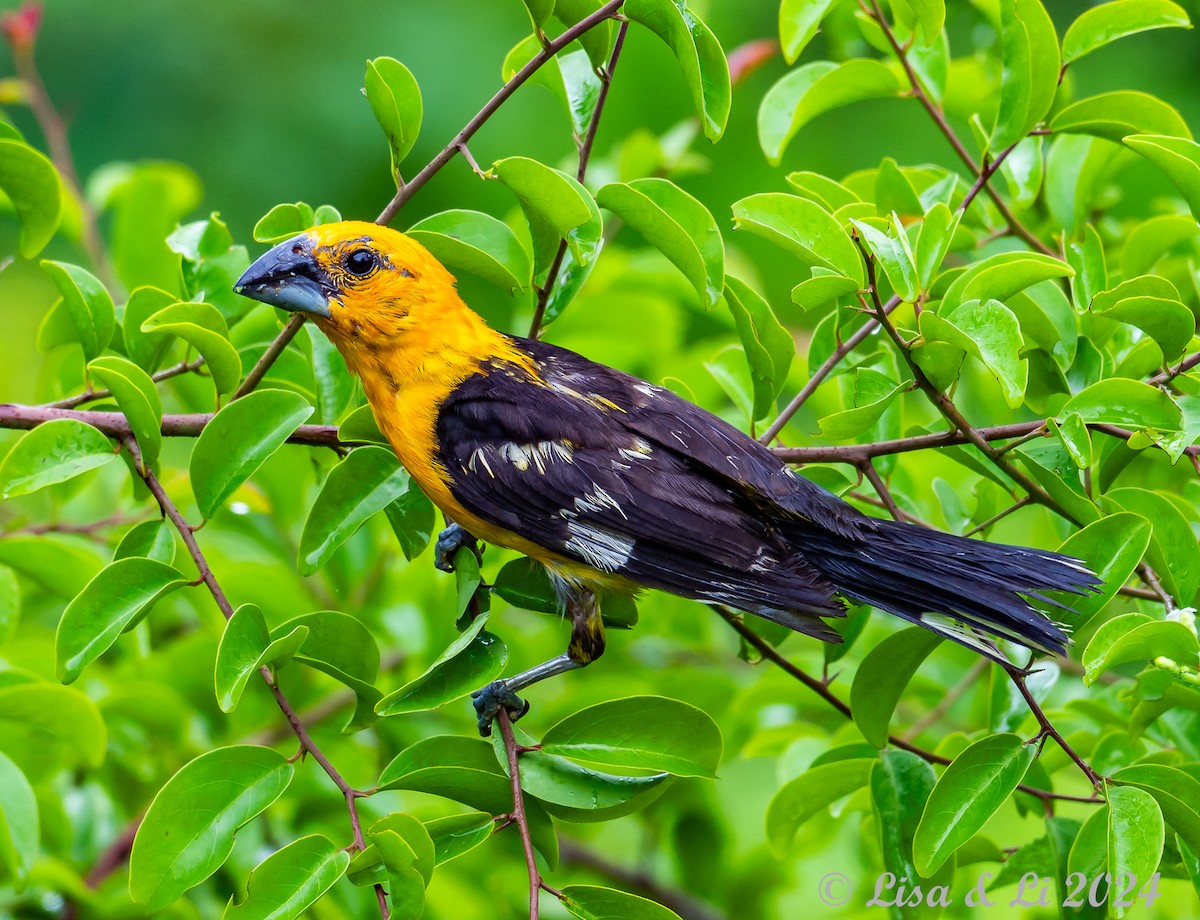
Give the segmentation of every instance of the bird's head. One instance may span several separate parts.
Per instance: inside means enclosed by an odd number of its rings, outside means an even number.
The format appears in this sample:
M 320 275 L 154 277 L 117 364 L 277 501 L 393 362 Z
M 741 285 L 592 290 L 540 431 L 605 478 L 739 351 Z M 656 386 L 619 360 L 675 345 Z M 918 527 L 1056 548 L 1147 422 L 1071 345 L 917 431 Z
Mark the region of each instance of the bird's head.
M 414 328 L 435 327 L 446 311 L 461 307 L 454 288 L 455 279 L 423 246 L 398 231 L 368 222 L 345 221 L 317 226 L 275 246 L 253 263 L 234 285 L 237 293 L 286 310 L 307 314 L 343 351 L 359 342 L 382 347 Z

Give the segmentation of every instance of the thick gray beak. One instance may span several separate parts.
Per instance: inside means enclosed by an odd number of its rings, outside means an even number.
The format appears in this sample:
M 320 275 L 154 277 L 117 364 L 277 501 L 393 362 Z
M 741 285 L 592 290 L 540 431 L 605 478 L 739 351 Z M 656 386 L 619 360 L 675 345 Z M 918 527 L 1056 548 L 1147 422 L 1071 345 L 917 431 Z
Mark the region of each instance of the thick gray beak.
M 255 261 L 235 283 L 234 290 L 238 294 L 293 312 L 304 312 L 328 318 L 332 316 L 329 304 L 330 288 L 314 257 L 311 238 L 306 234 L 301 234 L 275 246 Z

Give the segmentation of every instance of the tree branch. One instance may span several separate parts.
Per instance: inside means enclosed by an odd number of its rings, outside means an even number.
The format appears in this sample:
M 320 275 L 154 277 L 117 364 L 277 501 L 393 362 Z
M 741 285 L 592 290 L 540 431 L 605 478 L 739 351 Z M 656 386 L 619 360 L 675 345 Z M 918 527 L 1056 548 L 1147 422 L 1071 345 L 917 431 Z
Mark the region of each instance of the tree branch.
M 83 393 L 57 401 L 44 404 L 45 408 L 55 408 L 70 409 L 89 402 L 112 398 L 112 391 L 105 389 L 95 390 L 89 389 Z M 198 370 L 204 365 L 205 359 L 199 358 L 190 362 L 182 362 L 170 368 L 156 372 L 151 377 L 151 381 L 158 382 Z
M 545 890 L 562 900 L 563 894 L 545 883 L 538 869 L 526 812 L 520 778 L 519 756 L 523 749 L 516 742 L 508 712 L 501 707 L 497 717 L 506 754 L 514 804 L 512 818 L 518 829 L 524 852 L 529 882 L 529 920 L 539 920 L 540 891 Z
M 600 120 L 611 85 L 613 75 L 623 47 L 629 21 L 621 21 L 607 66 L 600 73 L 601 86 L 585 137 L 580 147 L 576 178 L 582 185 L 585 178 Z M 545 281 L 539 289 L 535 311 L 530 327 L 529 338 L 538 338 L 550 295 L 553 290 L 568 248 L 568 241 L 564 238 L 560 242 L 555 256 L 549 268 Z
M 1000 195 L 987 181 L 991 173 L 981 169 L 947 121 L 943 112 L 928 96 L 908 58 L 906 49 L 899 43 L 877 0 L 870 0 L 870 8 L 865 10 L 879 25 L 908 78 L 914 96 L 926 110 L 940 131 L 963 162 L 970 170 L 982 188 L 992 200 L 1011 231 L 1033 248 L 1045 254 L 1058 257 L 1058 253 L 1046 245 L 1018 220 Z
M 194 531 L 165 491 L 152 469 L 146 467 L 135 439 L 131 434 L 122 438 L 123 445 L 132 457 L 134 470 L 145 470 L 139 474 L 158 504 L 162 512 L 174 525 L 195 565 L 200 576 L 226 620 L 233 616 L 234 610 L 223 590 L 219 584 L 195 538 Z M 357 808 L 357 799 L 364 794 L 349 785 L 310 736 L 305 726 L 280 688 L 277 679 L 268 667 L 264 666 L 259 671 L 305 752 L 310 753 L 343 795 L 349 815 L 355 848 L 359 850 L 366 849 Z M 375 885 L 382 920 L 388 920 L 389 912 L 383 886 Z
M 297 313 L 291 316 L 281 331 L 260 358 L 234 393 L 232 399 L 236 400 L 253 391 L 262 380 L 287 346 L 294 338 L 305 322 L 305 314 Z
M 410 198 L 460 151 L 462 147 L 522 84 L 562 49 L 600 23 L 615 16 L 625 0 L 610 0 L 605 4 L 554 39 L 544 44 L 541 50 L 497 92 L 452 140 L 418 173 L 398 190 L 396 194 L 375 220 L 378 224 L 388 224 Z
M 853 719 L 852 711 L 848 705 L 829 689 L 828 684 L 811 676 L 782 656 L 775 648 L 746 625 L 742 616 L 725 607 L 718 605 L 708 605 L 715 611 L 749 644 L 766 660 L 771 662 L 810 689 L 847 719 Z M 1015 788 L 1045 801 L 1068 801 L 1098 804 L 1105 802 L 1101 796 L 1084 797 L 1063 794 L 1026 785 L 1022 783 Z M 929 763 L 947 765 L 951 763 L 951 759 L 922 748 L 901 737 L 889 735 L 888 744 L 917 755 Z

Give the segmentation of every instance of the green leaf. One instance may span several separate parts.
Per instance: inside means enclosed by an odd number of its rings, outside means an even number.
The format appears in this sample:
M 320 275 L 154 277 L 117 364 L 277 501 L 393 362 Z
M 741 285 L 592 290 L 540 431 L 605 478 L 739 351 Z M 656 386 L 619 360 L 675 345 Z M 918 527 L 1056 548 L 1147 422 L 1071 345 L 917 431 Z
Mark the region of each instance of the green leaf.
M 956 850 L 977 833 L 1008 799 L 1037 755 L 1037 745 L 1027 743 L 1017 735 L 1005 733 L 987 736 L 974 743 L 955 758 L 938 780 L 928 799 L 913 841 L 914 862 L 918 872 L 925 877 L 932 876 Z
M 859 289 L 865 286 L 865 272 L 858 250 L 837 220 L 814 202 L 797 196 L 781 193 L 760 193 L 740 200 L 733 205 L 734 226 L 764 237 L 810 265 L 819 266 L 852 279 Z
M 908 384 L 898 384 L 890 378 L 871 369 L 860 367 L 854 372 L 853 403 L 854 407 L 830 414 L 819 420 L 821 437 L 832 440 L 846 440 L 858 437 L 876 424 L 897 396 L 908 388 Z
M 888 744 L 888 728 L 893 712 L 902 692 L 923 661 L 941 641 L 938 635 L 922 627 L 913 626 L 889 636 L 872 648 L 859 666 L 851 688 L 850 703 L 854 721 L 866 740 L 879 749 Z
M 421 490 L 410 480 L 408 489 L 384 509 L 384 513 L 406 559 L 412 560 L 422 553 L 430 542 L 435 522 L 435 510 L 433 505 Z
M 401 466 L 392 451 L 381 447 L 368 446 L 354 450 L 329 473 L 306 519 L 299 546 L 298 567 L 303 575 L 313 574 L 326 564 L 334 552 L 369 519 L 414 488 L 408 474 Z
M 1131 511 L 1152 522 L 1152 538 L 1149 553 L 1151 564 L 1160 575 L 1167 589 L 1187 605 L 1191 605 L 1200 586 L 1200 548 L 1195 539 L 1189 522 L 1177 505 L 1164 494 L 1140 488 L 1122 488 L 1109 491 L 1104 498 L 1104 502 L 1121 510 Z
M 308 629 L 308 635 L 293 660 L 323 672 L 353 690 L 356 696 L 356 710 L 344 731 L 357 731 L 375 721 L 374 707 L 381 695 L 375 686 L 380 666 L 380 654 L 373 635 L 356 617 L 341 612 L 328 610 L 312 612 L 295 617 L 275 627 L 271 632 L 272 643 L 288 636 L 302 626 Z
M 39 535 L 12 535 L 0 540 L 0 565 L 8 566 L 56 594 L 69 598 L 83 590 L 87 583 L 105 564 L 105 557 L 88 545 L 52 534 Z
M 276 204 L 255 225 L 252 232 L 253 239 L 257 242 L 273 244 L 290 238 L 314 226 L 314 213 L 312 207 L 303 202 Z
M 487 621 L 486 615 L 476 618 L 464 633 L 457 638 L 421 675 L 399 689 L 381 699 L 376 708 L 377 713 L 384 716 L 434 709 L 450 701 L 462 698 L 472 691 L 487 684 L 501 673 L 508 659 L 508 651 L 504 641 L 483 629 Z
M 728 65 L 720 43 L 709 28 L 683 0 L 627 0 L 621 11 L 631 20 L 640 23 L 659 36 L 670 47 L 676 58 L 701 119 L 705 136 L 714 144 L 724 132 L 731 105 L 731 86 Z
M 138 622 L 159 599 L 188 583 L 188 579 L 172 566 L 146 558 L 131 557 L 114 562 L 99 572 L 81 593 L 68 604 L 59 623 L 55 639 L 57 677 L 66 684 L 76 680 L 84 668 L 112 646 L 120 635 Z
M 35 492 L 51 485 L 69 480 L 83 473 L 107 464 L 117 456 L 108 438 L 90 425 L 71 419 L 56 419 L 44 423 L 20 438 L 0 464 L 0 501 Z
M 1179 357 L 1196 331 L 1196 320 L 1191 311 L 1175 298 L 1168 299 L 1149 296 L 1131 296 L 1118 299 L 1110 299 L 1101 294 L 1092 301 L 1091 312 L 1109 319 L 1134 326 L 1142 330 L 1160 346 L 1164 359 L 1169 362 Z
M 394 834 L 403 840 L 407 847 L 411 860 L 410 865 L 417 869 L 422 882 L 422 887 L 427 886 L 431 881 L 436 864 L 436 851 L 430 835 L 423 823 L 411 815 L 400 812 L 394 812 L 375 822 L 368 830 L 368 837 L 377 840 L 379 835 L 385 832 Z M 383 846 L 384 863 L 388 864 L 387 846 Z
M 1019 322 L 1011 310 L 998 300 L 990 299 L 986 301 L 972 300 L 962 304 L 946 319 L 928 311 L 922 311 L 919 324 L 922 335 L 928 340 L 948 342 L 977 357 L 999 383 L 1006 402 L 1010 408 L 1017 408 L 1023 401 L 1028 379 L 1028 366 L 1021 354 L 1024 343 Z
M 727 276 L 724 299 L 732 314 L 746 355 L 754 385 L 754 418 L 762 418 L 771 410 L 785 382 L 795 354 L 795 343 L 791 335 L 778 320 L 767 301 L 747 284 L 732 276 Z
M 896 293 L 906 301 L 915 301 L 920 292 L 920 287 L 913 253 L 906 233 L 897 215 L 893 211 L 888 233 L 866 222 L 855 220 L 850 221 L 857 229 L 863 241 L 883 270 Z
M 1140 154 L 1161 170 L 1182 194 L 1194 217 L 1200 220 L 1200 145 L 1187 138 L 1156 135 L 1130 135 L 1124 138 L 1124 144 Z
M 167 519 L 161 519 L 142 522 L 132 527 L 121 539 L 114 553 L 113 561 L 134 557 L 145 557 L 155 561 L 169 565 L 173 563 L 176 553 L 176 544 L 172 525 Z
M 509 603 L 522 609 L 557 615 L 561 609 L 554 586 L 544 565 L 526 557 L 510 561 L 503 566 L 497 575 L 492 586 L 492 591 Z
M 20 620 L 21 602 L 21 593 L 16 574 L 13 569 L 0 564 L 0 649 L 11 639 Z
M 919 876 L 913 860 L 913 839 L 927 801 L 936 781 L 936 776 L 931 766 L 919 757 L 907 751 L 893 749 L 882 752 L 872 771 L 870 785 L 884 868 L 895 876 L 916 880 Z M 949 884 L 953 873 L 949 864 L 942 875 L 930 880 L 930 885 Z M 920 918 L 923 913 L 918 909 L 900 913 L 904 917 Z
M 1200 231 L 1193 217 L 1168 213 L 1137 222 L 1125 239 L 1121 254 L 1121 266 L 1124 277 L 1131 278 L 1145 275 L 1152 270 L 1162 256 L 1184 241 L 1193 239 Z
M 41 153 L 19 140 L 5 138 L 0 140 L 0 190 L 8 197 L 21 223 L 19 249 L 23 258 L 31 259 L 37 256 L 54 235 L 59 225 L 62 208 L 62 195 L 58 174 L 51 161 Z
M 1192 848 L 1200 847 L 1200 780 L 1181 769 L 1165 765 L 1144 763 L 1129 766 L 1115 772 L 1111 778 L 1113 784 L 1124 786 L 1134 786 L 1148 792 L 1157 802 L 1166 821 L 1179 836 Z
M 794 64 L 802 52 L 817 32 L 821 22 L 835 4 L 836 0 L 782 0 L 779 11 L 779 31 L 781 44 L 785 61 L 790 65 Z
M 1169 431 L 1179 430 L 1182 416 L 1177 405 L 1161 390 L 1136 380 L 1114 377 L 1095 383 L 1073 396 L 1061 409 L 1059 414 L 1077 412 L 1086 422 L 1115 424 L 1136 428 L 1153 428 Z
M 144 333 L 141 328 L 143 323 L 153 315 L 179 301 L 175 295 L 155 287 L 142 286 L 132 292 L 125 306 L 122 322 L 122 331 L 126 352 L 131 360 L 149 373 L 157 369 L 165 353 L 171 344 L 171 339 L 165 335 Z
M 585 265 L 594 261 L 601 248 L 603 227 L 599 210 L 590 193 L 573 177 L 527 157 L 510 157 L 496 162 L 491 169 L 494 175 L 516 195 L 529 219 L 531 232 L 537 237 L 542 226 L 550 229 L 549 249 L 552 253 L 559 238 L 567 242 L 578 264 Z
M 96 768 L 103 762 L 106 751 L 106 733 L 105 724 L 95 704 L 84 694 L 73 688 L 38 682 L 0 685 L 0 749 L 16 762 L 26 775 L 45 776 L 63 769 Z
M 703 305 L 712 306 L 719 300 L 724 283 L 724 242 L 713 217 L 701 203 L 666 178 L 645 178 L 626 183 L 614 183 L 604 186 L 597 196 L 597 204 L 616 213 L 680 269 L 699 295 Z
M 292 920 L 299 917 L 341 878 L 350 862 L 350 854 L 322 835 L 313 834 L 296 840 L 271 854 L 253 870 L 247 882 L 247 897 L 240 905 L 228 904 L 221 920 Z
M 858 290 L 858 284 L 852 279 L 840 274 L 820 274 L 798 284 L 791 290 L 791 300 L 805 310 L 813 311 Z
M 768 842 L 776 858 L 785 858 L 798 830 L 806 821 L 839 799 L 866 785 L 877 760 L 872 758 L 856 758 L 817 765 L 784 784 L 771 799 L 766 815 L 766 833 Z
M 564 897 L 563 904 L 571 914 L 584 920 L 681 920 L 676 913 L 655 902 L 623 891 L 597 886 L 571 885 L 561 890 Z
M 565 820 L 579 823 L 610 820 L 639 810 L 655 801 L 673 781 L 672 775 L 664 772 L 635 777 L 614 775 L 587 769 L 565 758 L 537 749 L 522 753 L 520 761 L 520 776 L 523 789 L 541 801 L 551 813 Z M 492 745 L 498 762 L 507 774 L 507 755 L 503 739 L 495 732 L 492 737 Z M 518 743 L 531 747 L 533 740 L 518 729 L 515 734 Z
M 495 830 L 496 824 L 492 815 L 480 812 L 474 812 L 429 820 L 425 825 L 434 845 L 436 864 L 440 865 L 465 854 L 489 839 Z
M 1059 547 L 1058 552 L 1083 561 L 1101 580 L 1098 593 L 1071 599 L 1070 604 L 1079 616 L 1071 622 L 1079 629 L 1109 602 L 1134 571 L 1150 543 L 1151 535 L 1151 522 L 1136 514 L 1122 512 L 1107 516 L 1090 524 L 1071 536 Z
M 601 22 L 585 33 L 579 40 L 586 52 L 585 62 L 589 63 L 588 70 L 606 66 L 613 41 L 613 21 L 609 19 Z M 604 0 L 556 0 L 554 7 L 554 15 L 565 27 L 569 28 L 598 10 L 603 4 Z
M 714 777 L 721 757 L 722 743 L 720 730 L 708 714 L 686 703 L 658 696 L 635 696 L 604 702 L 581 710 L 555 724 L 543 736 L 541 749 L 546 753 L 562 755 L 591 764 L 670 773 L 674 775 Z
M 284 756 L 268 748 L 248 745 L 235 745 L 206 752 L 185 765 L 161 788 L 150 805 L 134 839 L 129 865 L 129 889 L 133 900 L 152 912 L 159 911 L 218 870 L 232 851 L 234 832 L 272 804 L 290 784 L 294 771 Z
M 226 624 L 217 651 L 214 670 L 215 692 L 219 707 L 226 713 L 232 712 L 237 706 L 250 677 L 262 667 L 281 664 L 293 657 L 307 639 L 310 630 L 301 624 L 272 642 L 262 610 L 252 604 L 244 604 L 237 608 Z
M 225 500 L 256 472 L 314 410 L 301 395 L 281 390 L 264 389 L 254 391 L 222 408 L 204 428 L 192 452 L 189 477 L 203 518 L 211 518 Z
M 388 140 L 391 156 L 391 174 L 399 185 L 399 169 L 415 144 L 421 128 L 423 111 L 421 94 L 417 81 L 405 66 L 393 58 L 384 56 L 368 60 L 364 80 L 364 92 L 373 111 Z
M 1085 669 L 1084 682 L 1089 686 L 1104 672 L 1118 665 L 1134 661 L 1152 661 L 1159 657 L 1166 657 L 1195 668 L 1200 650 L 1195 633 L 1180 621 L 1154 620 L 1142 614 L 1132 613 L 1115 617 L 1101 625 L 1093 635 L 1081 657 Z
M 369 443 L 388 444 L 387 439 L 381 432 L 375 420 L 373 411 L 369 405 L 363 405 L 352 411 L 341 423 L 338 430 L 338 439 L 347 443 L 364 442 Z
M 1120 38 L 1148 30 L 1179 27 L 1191 28 L 1186 11 L 1168 0 L 1117 0 L 1086 9 L 1068 28 L 1063 39 L 1063 63 L 1071 63 L 1091 52 Z
M 7 869 L 7 874 L 23 886 L 38 855 L 39 831 L 39 815 L 36 797 L 29 781 L 16 764 L 5 755 L 0 754 L 0 865 Z
M 304 328 L 308 335 L 311 352 L 311 367 L 316 388 L 319 417 L 325 423 L 334 424 L 343 416 L 356 395 L 357 384 L 336 347 L 313 323 L 307 323 Z
M 116 326 L 115 309 L 111 295 L 96 277 L 80 267 L 66 263 L 43 260 L 40 265 L 58 289 L 62 298 L 62 304 L 75 328 L 77 338 L 83 349 L 85 358 L 90 359 L 100 355 L 109 345 Z
M 844 185 L 819 173 L 808 171 L 798 171 L 788 174 L 787 181 L 801 196 L 820 205 L 831 214 L 847 206 L 865 204 L 856 193 Z
M 1108 871 L 1113 879 L 1132 878 L 1138 881 L 1149 880 L 1157 871 L 1163 850 L 1165 835 L 1162 812 L 1154 797 L 1148 791 L 1132 786 L 1107 786 L 1108 814 Z M 1125 916 L 1125 910 L 1118 899 L 1109 902 L 1109 915 L 1118 918 Z
M 999 0 L 1004 63 L 996 125 L 989 143 L 994 150 L 1003 149 L 1023 139 L 1049 112 L 1058 87 L 1060 63 L 1058 39 L 1053 23 L 1040 0 Z
M 479 738 L 444 735 L 422 739 L 400 752 L 384 769 L 379 778 L 379 789 L 402 789 L 442 796 L 491 814 L 501 814 L 512 808 L 512 794 L 510 781 L 499 765 L 491 745 Z M 527 799 L 526 806 L 533 842 L 553 869 L 558 859 L 557 840 L 549 816 L 537 800 Z
M 561 51 L 545 65 L 536 70 L 529 79 L 530 83 L 542 86 L 558 100 L 569 117 L 573 134 L 580 137 L 585 136 L 598 100 L 601 84 L 587 50 Z M 529 35 L 510 51 L 503 62 L 502 76 L 507 83 L 542 50 L 542 45 L 537 35 Z M 581 40 L 585 47 L 592 44 L 591 40 L 608 29 L 602 26 L 585 34 Z M 560 17 L 568 0 L 561 0 L 557 4 Z M 592 4 L 595 0 L 573 0 L 578 5 Z M 604 60 L 607 60 L 607 40 L 605 40 Z M 592 9 L 582 13 L 587 16 Z
M 938 313 L 946 317 L 967 301 L 992 299 L 1005 302 L 1013 295 L 1042 281 L 1073 276 L 1074 272 L 1068 264 L 1061 259 L 1040 253 L 1018 251 L 997 254 L 974 264 L 956 277 L 946 290 Z
M 535 28 L 541 28 L 554 11 L 555 5 L 555 0 L 523 0 L 530 16 L 531 22 Z
M 1156 97 L 1144 93 L 1131 91 L 1116 91 L 1102 94 L 1078 101 L 1064 108 L 1056 114 L 1049 124 L 1050 130 L 1057 133 L 1080 133 L 1093 135 L 1119 143 L 1128 135 L 1162 135 L 1191 138 L 1191 131 L 1176 109 Z
M 892 70 L 877 59 L 855 59 L 836 64 L 826 61 L 814 62 L 792 70 L 771 87 L 764 96 L 758 112 L 758 133 L 760 145 L 771 165 L 778 166 L 788 145 L 801 128 L 822 114 L 866 99 L 896 97 L 901 91 L 900 80 Z
M 179 302 L 163 309 L 152 315 L 141 324 L 141 332 L 167 334 L 181 338 L 194 347 L 204 358 L 212 377 L 217 393 L 228 393 L 235 390 L 241 378 L 241 360 L 236 349 L 230 342 L 227 324 L 220 311 L 208 303 Z
M 440 261 L 449 266 L 465 270 L 495 284 L 507 291 L 527 288 L 531 283 L 532 267 L 529 255 L 507 224 L 483 212 L 465 210 L 447 210 L 423 219 L 408 229 L 407 235 L 425 246 Z
M 949 207 L 942 202 L 938 202 L 926 213 L 919 232 L 914 254 L 920 290 L 927 291 L 932 285 L 948 252 L 962 215 L 959 211 L 951 211 Z
M 123 411 L 137 441 L 146 470 L 155 463 L 161 450 L 162 438 L 161 432 L 162 410 L 161 402 L 154 382 L 144 370 L 126 359 L 114 356 L 103 356 L 92 361 L 88 366 L 88 374 L 98 380 L 111 391 L 119 407 Z

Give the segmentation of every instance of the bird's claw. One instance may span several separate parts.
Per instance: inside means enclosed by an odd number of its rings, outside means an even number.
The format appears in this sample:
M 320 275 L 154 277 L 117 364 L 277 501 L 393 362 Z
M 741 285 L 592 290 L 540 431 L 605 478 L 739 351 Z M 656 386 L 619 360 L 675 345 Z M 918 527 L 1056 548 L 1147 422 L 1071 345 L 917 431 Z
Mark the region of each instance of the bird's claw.
M 471 694 L 474 707 L 478 716 L 478 729 L 482 737 L 490 737 L 492 730 L 492 723 L 501 710 L 507 711 L 511 722 L 516 722 L 529 711 L 530 704 L 516 695 L 503 680 L 496 680 Z
M 442 530 L 437 539 L 435 547 L 435 567 L 444 572 L 453 573 L 455 569 L 454 558 L 459 549 L 466 547 L 476 552 L 476 539 L 462 527 L 456 523 L 452 523 Z

